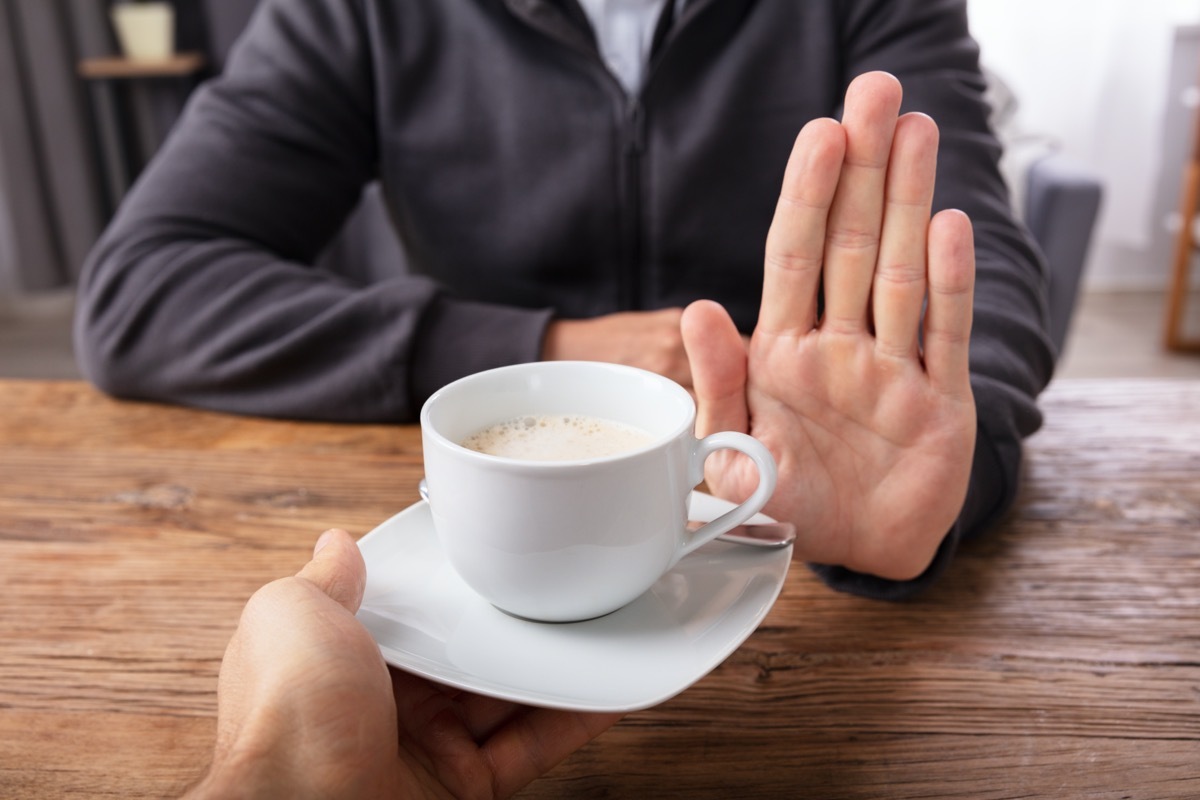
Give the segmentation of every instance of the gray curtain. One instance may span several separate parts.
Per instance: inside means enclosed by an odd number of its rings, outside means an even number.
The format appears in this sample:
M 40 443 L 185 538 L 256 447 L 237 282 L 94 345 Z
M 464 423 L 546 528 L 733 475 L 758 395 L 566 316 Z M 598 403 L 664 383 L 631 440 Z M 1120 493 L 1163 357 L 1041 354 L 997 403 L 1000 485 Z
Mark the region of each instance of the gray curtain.
M 112 200 L 101 171 L 89 91 L 75 74 L 79 58 L 114 52 L 106 5 L 103 0 L 0 0 L 0 292 L 27 292 L 71 284 L 110 212 Z
M 72 286 L 90 249 L 137 174 L 161 144 L 196 84 L 221 68 L 229 50 L 257 6 L 257 0 L 175 0 L 177 49 L 204 53 L 208 65 L 197 74 L 178 79 L 84 80 L 77 75 L 80 59 L 114 54 L 118 48 L 108 19 L 109 0 L 0 0 L 0 295 Z M 343 271 L 367 279 L 377 274 L 392 274 L 404 257 L 375 186 L 364 194 L 364 202 L 323 258 Z

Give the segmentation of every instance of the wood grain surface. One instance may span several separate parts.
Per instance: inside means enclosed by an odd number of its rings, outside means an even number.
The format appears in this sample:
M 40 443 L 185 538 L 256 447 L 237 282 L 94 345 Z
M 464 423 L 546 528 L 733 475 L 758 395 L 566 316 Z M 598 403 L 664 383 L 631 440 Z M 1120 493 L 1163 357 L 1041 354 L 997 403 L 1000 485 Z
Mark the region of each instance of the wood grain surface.
M 937 587 L 910 603 L 887 604 L 836 594 L 796 563 L 778 602 L 759 630 L 720 667 L 687 691 L 659 707 L 634 714 L 522 793 L 528 798 L 763 797 L 876 798 L 1200 798 L 1200 382 L 1079 381 L 1056 383 L 1043 398 L 1046 426 L 1028 442 L 1026 472 L 1017 509 L 996 532 L 966 546 Z M 416 428 L 277 422 L 108 399 L 81 383 L 0 381 L 0 746 L 0 798 L 161 797 L 180 794 L 204 769 L 214 729 L 215 684 L 220 658 L 244 601 L 257 587 L 302 566 L 318 533 L 335 525 L 361 535 L 416 499 L 422 452 Z

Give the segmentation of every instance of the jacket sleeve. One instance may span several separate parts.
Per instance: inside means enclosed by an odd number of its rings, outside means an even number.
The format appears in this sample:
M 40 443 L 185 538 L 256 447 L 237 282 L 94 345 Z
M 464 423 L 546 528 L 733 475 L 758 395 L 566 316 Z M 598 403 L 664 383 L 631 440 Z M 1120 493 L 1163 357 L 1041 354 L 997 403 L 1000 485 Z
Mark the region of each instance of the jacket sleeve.
M 1010 509 L 1017 491 L 1024 439 L 1040 427 L 1041 416 L 1035 400 L 1052 376 L 1054 356 L 1048 333 L 1046 264 L 1026 230 L 1015 220 L 998 164 L 1001 148 L 989 126 L 984 81 L 978 63 L 978 48 L 969 34 L 964 0 L 865 0 L 848 4 L 843 24 L 844 49 L 847 55 L 845 81 L 870 70 L 886 70 L 897 76 L 904 88 L 904 110 L 928 113 L 940 126 L 940 144 L 934 209 L 958 208 L 970 215 L 975 231 L 976 285 L 970 356 L 971 382 L 978 415 L 977 442 L 969 488 L 962 512 L 925 574 L 910 582 L 893 582 L 831 566 L 813 565 L 817 573 L 835 588 L 884 599 L 908 598 L 933 582 L 953 557 L 959 543 L 991 527 Z
M 366 286 L 311 265 L 356 203 L 377 164 L 370 43 L 357 2 L 270 0 L 262 4 L 222 76 L 199 90 L 164 147 L 139 180 L 89 258 L 80 285 L 75 327 L 76 351 L 85 376 L 116 396 L 164 401 L 254 415 L 352 421 L 401 421 L 413 419 L 425 397 L 447 380 L 488 367 L 537 358 L 549 313 L 458 301 L 421 276 L 403 276 Z

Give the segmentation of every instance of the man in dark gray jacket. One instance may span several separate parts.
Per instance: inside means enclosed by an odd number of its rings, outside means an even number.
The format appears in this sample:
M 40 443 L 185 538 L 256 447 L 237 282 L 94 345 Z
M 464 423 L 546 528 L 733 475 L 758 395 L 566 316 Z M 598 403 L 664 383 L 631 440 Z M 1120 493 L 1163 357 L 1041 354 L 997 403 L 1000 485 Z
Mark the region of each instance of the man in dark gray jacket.
M 781 465 L 781 486 L 768 510 L 799 525 L 798 553 L 837 587 L 881 597 L 904 597 L 933 581 L 962 539 L 986 528 L 1012 503 L 1023 439 L 1041 423 L 1034 400 L 1053 370 L 1046 332 L 1044 268 L 1028 237 L 1011 216 L 963 0 L 694 0 L 660 3 L 642 75 L 631 89 L 605 63 L 587 11 L 575 0 L 268 0 L 259 11 L 221 77 L 201 90 L 95 250 L 81 284 L 76 345 L 86 375 L 112 394 L 261 415 L 358 421 L 412 421 L 425 397 L 450 380 L 484 368 L 542 358 L 593 358 L 643 365 L 695 386 L 700 426 L 746 429 L 770 445 Z M 370 180 L 378 178 L 410 268 L 338 275 L 311 266 Z M 708 478 L 717 492 L 735 499 L 745 488 L 738 466 L 712 463 Z M 778 214 L 775 209 L 788 152 L 793 152 Z

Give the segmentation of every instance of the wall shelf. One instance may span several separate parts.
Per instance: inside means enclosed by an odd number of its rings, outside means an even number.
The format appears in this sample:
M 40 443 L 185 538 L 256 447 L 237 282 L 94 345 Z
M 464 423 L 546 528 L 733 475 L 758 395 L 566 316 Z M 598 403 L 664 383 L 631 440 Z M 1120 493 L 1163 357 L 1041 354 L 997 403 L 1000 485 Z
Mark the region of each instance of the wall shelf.
M 118 56 L 114 57 L 101 57 L 85 59 L 78 63 L 77 72 L 81 77 L 91 80 L 177 78 L 186 78 L 198 75 L 208 65 L 204 54 L 193 52 L 185 52 L 160 60 L 136 60 Z

